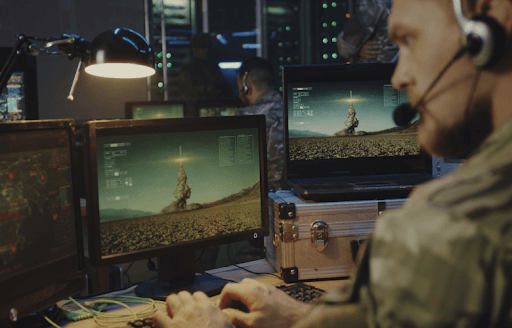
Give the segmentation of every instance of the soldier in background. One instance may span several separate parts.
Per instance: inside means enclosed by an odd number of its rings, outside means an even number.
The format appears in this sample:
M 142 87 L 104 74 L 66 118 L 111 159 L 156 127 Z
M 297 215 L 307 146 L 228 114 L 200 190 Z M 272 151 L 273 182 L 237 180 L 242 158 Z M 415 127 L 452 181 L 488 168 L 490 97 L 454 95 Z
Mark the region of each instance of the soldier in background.
M 239 70 L 237 80 L 239 91 L 239 96 L 245 107 L 238 113 L 241 115 L 248 115 L 263 114 L 266 116 L 268 179 L 268 189 L 281 190 L 284 185 L 284 148 L 283 103 L 282 97 L 275 87 L 274 80 L 274 71 L 270 62 L 259 57 L 254 57 L 243 62 Z
M 229 84 L 216 63 L 213 63 L 208 60 L 210 51 L 211 41 L 210 37 L 206 32 L 192 35 L 190 43 L 193 59 L 182 68 L 179 75 L 179 90 L 180 98 L 186 102 L 187 111 L 185 116 L 197 116 L 196 109 L 196 103 L 200 100 L 211 100 L 229 98 L 232 94 Z
M 338 52 L 343 57 L 354 62 L 388 62 L 392 61 L 398 51 L 397 45 L 390 41 L 388 34 L 388 27 L 387 20 L 391 10 L 392 0 L 356 0 L 354 13 L 346 23 L 343 30 L 339 35 L 337 39 Z

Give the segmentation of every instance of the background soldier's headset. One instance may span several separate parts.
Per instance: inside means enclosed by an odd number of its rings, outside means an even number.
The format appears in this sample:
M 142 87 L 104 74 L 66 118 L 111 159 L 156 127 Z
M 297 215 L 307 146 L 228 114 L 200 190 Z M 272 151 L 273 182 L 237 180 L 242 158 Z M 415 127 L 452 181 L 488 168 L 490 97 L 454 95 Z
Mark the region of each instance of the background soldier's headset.
M 259 57 L 254 57 L 245 61 L 244 62 L 243 66 L 246 67 L 246 70 L 243 77 L 242 84 L 242 92 L 245 96 L 249 91 L 249 87 L 247 83 L 248 74 L 254 69 L 260 69 L 267 70 L 273 73 L 273 71 L 272 64 L 267 60 L 263 59 Z
M 243 87 L 242 92 L 245 96 L 247 94 L 249 90 L 249 86 L 247 85 L 246 81 L 249 71 L 248 69 L 244 74 L 243 81 Z
M 485 15 L 477 15 L 469 19 L 463 15 L 462 10 L 461 0 L 453 0 L 454 11 L 460 28 L 464 36 L 464 43 L 462 47 L 447 65 L 441 71 L 426 90 L 423 95 L 413 108 L 410 103 L 402 104 L 396 108 L 393 115 L 395 123 L 400 126 L 407 124 L 416 116 L 418 106 L 422 104 L 427 94 L 452 64 L 464 54 L 472 58 L 473 63 L 481 70 L 490 68 L 494 66 L 499 62 L 503 55 L 505 50 L 507 36 L 503 27 L 495 20 L 489 16 Z

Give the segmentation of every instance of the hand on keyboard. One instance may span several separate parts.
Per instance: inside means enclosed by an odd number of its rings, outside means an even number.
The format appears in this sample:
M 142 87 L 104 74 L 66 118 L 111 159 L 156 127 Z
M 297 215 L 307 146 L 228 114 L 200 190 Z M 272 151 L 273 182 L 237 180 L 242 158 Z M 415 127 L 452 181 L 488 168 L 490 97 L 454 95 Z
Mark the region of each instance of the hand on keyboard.
M 192 295 L 187 291 L 182 291 L 177 294 L 172 294 L 166 298 L 167 308 L 167 313 L 161 311 L 154 316 L 157 328 L 173 328 L 177 327 L 198 328 L 214 327 L 225 328 L 232 328 L 232 325 L 228 318 L 221 312 L 220 308 L 215 305 L 205 293 L 201 292 L 196 292 Z
M 300 302 L 291 298 L 285 293 L 275 287 L 253 279 L 246 279 L 239 283 L 230 283 L 226 285 L 220 295 L 220 300 L 219 305 L 225 315 L 226 314 L 234 326 L 251 327 L 289 327 L 297 323 L 301 316 L 310 309 L 310 305 L 304 302 Z M 238 301 L 245 305 L 244 311 L 228 307 L 234 301 Z

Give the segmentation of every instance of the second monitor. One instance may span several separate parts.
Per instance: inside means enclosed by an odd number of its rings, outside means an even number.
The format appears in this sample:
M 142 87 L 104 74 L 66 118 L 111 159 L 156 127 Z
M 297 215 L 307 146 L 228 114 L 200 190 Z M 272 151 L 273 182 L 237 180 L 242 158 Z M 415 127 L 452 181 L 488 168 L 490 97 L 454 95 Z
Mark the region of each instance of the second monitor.
M 196 105 L 196 112 L 200 117 L 207 116 L 232 116 L 237 115 L 243 106 L 243 105 L 240 99 L 225 99 L 221 100 L 206 100 L 198 101 Z
M 135 292 L 139 296 L 163 299 L 170 294 L 184 289 L 192 292 L 200 290 L 210 295 L 220 292 L 226 281 L 205 275 L 195 277 L 195 250 L 236 241 L 255 239 L 267 235 L 269 230 L 266 164 L 265 115 L 217 117 L 152 120 L 128 120 L 87 122 L 84 126 L 84 140 L 86 164 L 87 209 L 89 216 L 90 256 L 93 263 L 98 266 L 124 263 L 159 256 L 159 279 L 139 286 Z
M 151 119 L 174 118 L 183 118 L 185 115 L 185 102 L 179 101 L 143 101 L 139 102 L 129 102 L 125 103 L 125 119 Z

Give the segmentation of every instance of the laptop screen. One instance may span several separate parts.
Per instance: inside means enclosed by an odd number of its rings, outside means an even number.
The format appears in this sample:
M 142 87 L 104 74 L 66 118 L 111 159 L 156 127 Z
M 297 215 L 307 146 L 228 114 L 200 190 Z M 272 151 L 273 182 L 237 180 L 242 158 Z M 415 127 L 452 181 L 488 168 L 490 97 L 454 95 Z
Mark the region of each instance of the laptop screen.
M 374 64 L 283 66 L 283 73 L 285 108 L 285 134 L 286 144 L 287 178 L 319 177 L 421 173 L 428 173 L 431 163 L 419 147 L 416 136 L 418 116 L 411 123 L 403 127 L 397 127 L 394 123 L 392 116 L 394 109 L 400 104 L 407 102 L 407 93 L 394 90 L 390 81 L 395 65 L 391 63 L 378 63 Z

